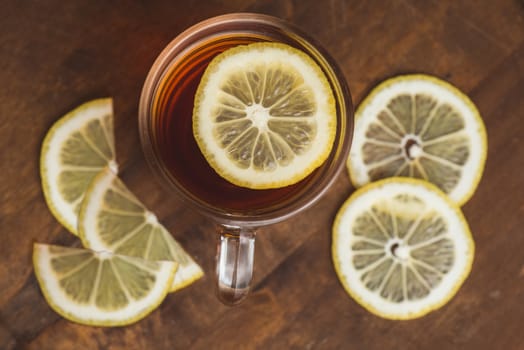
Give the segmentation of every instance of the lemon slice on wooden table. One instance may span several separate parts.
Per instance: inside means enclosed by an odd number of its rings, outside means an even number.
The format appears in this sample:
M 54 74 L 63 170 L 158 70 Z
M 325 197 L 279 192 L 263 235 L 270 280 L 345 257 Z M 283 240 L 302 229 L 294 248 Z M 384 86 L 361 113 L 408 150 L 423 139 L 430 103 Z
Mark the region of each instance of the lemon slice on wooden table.
M 336 130 L 336 106 L 331 87 L 319 66 L 303 52 L 284 44 L 262 42 L 238 46 L 223 52 L 212 60 L 205 72 L 196 93 L 193 115 L 193 133 L 200 149 L 207 161 L 218 174 L 235 185 L 256 189 L 263 189 L 287 186 L 302 180 L 323 163 L 332 149 Z
M 89 250 L 41 244 L 34 244 L 33 261 L 36 276 L 42 291 L 49 305 L 58 313 L 69 320 L 83 324 L 99 326 L 115 326 L 126 325 L 137 321 L 149 314 L 163 301 L 172 283 L 178 263 L 167 261 L 150 261 L 134 257 L 116 255 L 106 252 L 94 252 Z
M 148 210 L 144 206 L 129 190 L 123 183 L 110 169 L 106 168 L 95 177 L 87 190 L 79 217 L 79 235 L 85 247 L 98 251 L 108 251 L 124 255 L 134 256 L 150 260 L 167 260 L 176 261 L 179 265 L 178 269 L 170 289 L 171 292 L 187 286 L 204 275 L 202 269 L 159 222 L 154 214 Z
M 410 319 L 422 316 L 440 307 L 453 297 L 470 272 L 474 254 L 474 244 L 467 224 L 459 208 L 435 186 L 423 180 L 407 178 L 390 178 L 369 184 L 356 191 L 343 205 L 337 214 L 333 227 L 332 257 L 337 274 L 346 291 L 361 305 L 374 314 L 388 319 Z
M 72 233 L 77 235 L 77 228 L 78 212 L 86 189 L 94 176 L 104 167 L 109 166 L 116 171 L 115 152 L 113 128 L 113 112 L 112 99 L 104 98 L 95 100 L 85 103 L 63 116 L 50 128 L 43 142 L 40 160 L 40 171 L 43 190 L 46 202 L 56 219 Z
M 461 205 L 465 203 L 473 194 L 480 180 L 484 167 L 487 151 L 487 139 L 484 125 L 477 109 L 468 97 L 450 84 L 439 79 L 425 75 L 407 75 L 390 79 L 377 86 L 358 107 L 355 116 L 355 127 L 353 141 L 347 164 L 352 182 L 358 187 L 382 178 L 397 176 L 420 178 L 431 182 L 447 193 L 452 200 Z

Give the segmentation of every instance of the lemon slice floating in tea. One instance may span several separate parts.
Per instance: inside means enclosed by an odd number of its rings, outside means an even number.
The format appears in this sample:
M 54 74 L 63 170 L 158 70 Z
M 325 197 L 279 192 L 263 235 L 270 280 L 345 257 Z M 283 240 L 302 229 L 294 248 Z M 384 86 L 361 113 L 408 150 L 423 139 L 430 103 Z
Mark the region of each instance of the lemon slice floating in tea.
M 348 164 L 351 179 L 354 185 L 358 187 L 370 182 L 387 177 L 398 176 L 421 178 L 433 183 L 446 193 L 455 203 L 463 204 L 472 196 L 480 180 L 484 167 L 487 151 L 487 141 L 485 127 L 477 109 L 468 97 L 447 82 L 425 75 L 408 75 L 390 79 L 377 86 L 359 106 L 355 115 L 355 131 Z
M 163 301 L 172 283 L 177 266 L 176 262 L 162 261 L 149 261 L 135 257 L 121 256 L 105 252 L 94 252 L 89 250 L 41 244 L 34 244 L 33 262 L 38 282 L 49 305 L 58 313 L 67 319 L 79 323 L 98 326 L 114 326 L 125 325 L 135 322 L 149 314 Z
M 199 265 L 192 259 L 166 229 L 158 221 L 155 215 L 144 207 L 142 203 L 131 193 L 123 183 L 113 172 L 107 168 L 95 177 L 87 190 L 79 217 L 79 234 L 85 247 L 98 251 L 108 251 L 123 255 L 134 256 L 150 260 L 168 260 L 177 262 L 179 267 L 169 291 L 173 291 L 183 288 L 203 276 L 203 272 Z
M 78 212 L 86 189 L 94 176 L 102 169 L 107 166 L 116 169 L 113 127 L 113 114 L 112 99 L 106 98 L 91 101 L 81 105 L 61 118 L 50 128 L 43 142 L 40 160 L 40 171 L 44 195 L 48 206 L 56 219 L 71 232 L 77 235 L 77 228 Z
M 336 128 L 336 114 L 335 101 L 329 83 L 319 66 L 306 54 L 288 45 L 264 42 L 238 46 L 225 51 L 213 59 L 204 74 L 196 93 L 193 115 L 193 133 L 201 151 L 212 168 L 221 176 L 235 185 L 256 189 L 276 188 L 293 184 L 305 178 L 325 161 L 333 145 Z
M 337 214 L 333 227 L 332 255 L 336 272 L 345 289 L 357 302 L 376 315 L 391 319 L 410 319 L 422 316 L 440 307 L 453 297 L 470 272 L 474 254 L 474 244 L 467 224 L 459 208 L 435 186 L 423 180 L 407 178 L 391 178 L 369 184 L 356 191 L 343 205 Z

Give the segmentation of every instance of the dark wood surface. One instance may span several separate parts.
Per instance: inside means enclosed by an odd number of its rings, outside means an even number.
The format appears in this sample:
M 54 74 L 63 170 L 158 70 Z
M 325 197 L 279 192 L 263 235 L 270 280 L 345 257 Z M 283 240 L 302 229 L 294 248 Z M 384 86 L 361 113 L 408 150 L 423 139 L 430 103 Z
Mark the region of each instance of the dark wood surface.
M 321 1 L 234 0 L 228 1 L 10 1 L 0 2 L 0 147 L 1 153 L 0 210 L 0 349 L 365 349 L 524 349 L 524 141 L 524 4 L 523 0 L 441 1 L 397 0 Z M 367 312 L 345 293 L 334 272 L 330 257 L 331 225 L 336 210 L 353 190 L 346 173 L 341 173 L 325 197 L 311 209 L 287 221 L 261 230 L 257 239 L 254 291 L 246 302 L 235 308 L 224 307 L 213 295 L 213 270 L 215 246 L 214 224 L 182 205 L 176 197 L 164 192 L 152 178 L 141 151 L 137 129 L 137 109 L 141 88 L 151 63 L 166 44 L 185 28 L 209 16 L 238 11 L 260 12 L 287 19 L 317 38 L 339 63 L 351 89 L 356 105 L 377 82 L 400 73 L 426 72 L 448 80 L 468 94 L 477 105 L 488 129 L 489 149 L 485 172 L 476 194 L 463 208 L 476 242 L 476 254 L 472 272 L 456 296 L 446 306 L 416 321 L 386 321 Z M 113 95 L 115 100 L 117 152 L 122 177 L 127 184 L 160 219 L 203 267 L 207 275 L 195 284 L 166 298 L 165 302 L 147 318 L 131 326 L 111 329 L 82 326 L 62 319 L 47 306 L 36 283 L 30 258 L 33 242 L 78 245 L 77 240 L 56 222 L 44 203 L 38 169 L 40 146 L 46 131 L 59 116 L 88 99 Z

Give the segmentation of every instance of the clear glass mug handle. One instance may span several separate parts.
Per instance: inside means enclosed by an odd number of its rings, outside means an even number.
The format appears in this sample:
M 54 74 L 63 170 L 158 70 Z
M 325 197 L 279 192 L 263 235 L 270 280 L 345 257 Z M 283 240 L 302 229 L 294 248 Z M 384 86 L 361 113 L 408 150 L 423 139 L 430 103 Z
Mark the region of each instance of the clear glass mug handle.
M 219 236 L 218 241 L 216 263 L 217 287 L 217 296 L 225 305 L 235 305 L 245 299 L 249 292 L 253 274 L 253 270 L 255 239 L 255 229 L 221 226 L 218 229 Z

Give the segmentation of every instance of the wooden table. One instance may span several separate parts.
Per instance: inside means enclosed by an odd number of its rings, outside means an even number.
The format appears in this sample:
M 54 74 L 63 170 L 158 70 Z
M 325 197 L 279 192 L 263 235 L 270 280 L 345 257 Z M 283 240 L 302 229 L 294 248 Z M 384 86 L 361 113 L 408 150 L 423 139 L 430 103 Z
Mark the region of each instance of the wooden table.
M 0 143 L 2 168 L 0 186 L 0 349 L 339 349 L 524 349 L 524 138 L 524 4 L 522 0 L 484 1 L 363 1 L 289 1 L 267 0 L 229 1 L 119 1 L 115 2 L 77 1 L 12 1 L 2 1 L 0 16 Z M 234 309 L 221 305 L 213 295 L 215 238 L 212 223 L 183 205 L 177 198 L 163 191 L 153 179 L 141 151 L 137 127 L 137 107 L 142 84 L 155 57 L 170 40 L 187 27 L 210 16 L 241 11 L 267 13 L 291 21 L 317 38 L 338 61 L 351 89 L 356 105 L 377 82 L 400 73 L 424 72 L 444 78 L 466 92 L 478 106 L 486 124 L 490 145 L 485 173 L 474 197 L 462 208 L 476 240 L 476 255 L 472 272 L 456 296 L 446 306 L 418 320 L 400 322 L 381 319 L 367 312 L 345 293 L 334 272 L 330 254 L 332 220 L 339 206 L 354 191 L 346 173 L 341 173 L 327 195 L 314 207 L 286 222 L 261 230 L 257 241 L 254 289 L 248 300 Z M 207 275 L 189 288 L 168 296 L 164 303 L 147 318 L 131 326 L 111 329 L 82 326 L 62 319 L 46 305 L 35 279 L 31 262 L 32 242 L 76 245 L 78 241 L 56 222 L 46 207 L 42 193 L 38 168 L 40 145 L 47 130 L 58 117 L 85 100 L 112 95 L 115 100 L 117 152 L 122 178 L 198 261 Z

